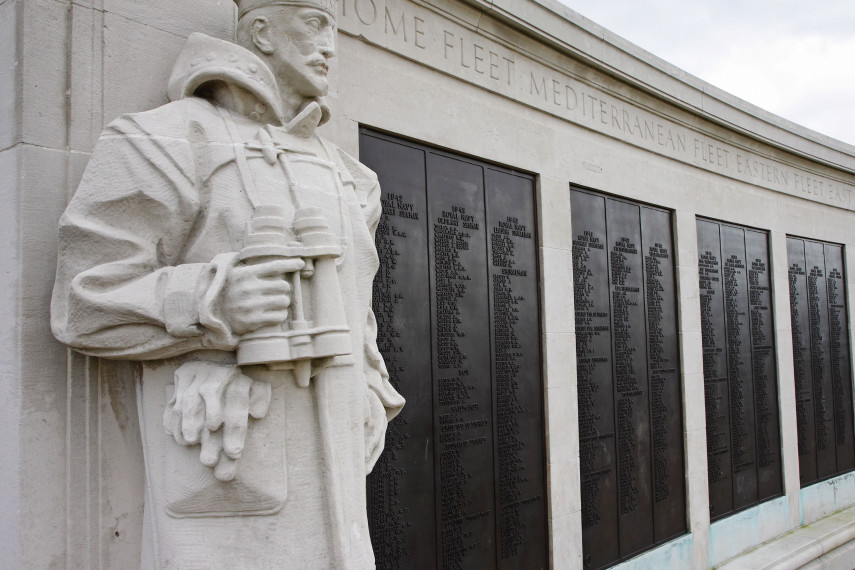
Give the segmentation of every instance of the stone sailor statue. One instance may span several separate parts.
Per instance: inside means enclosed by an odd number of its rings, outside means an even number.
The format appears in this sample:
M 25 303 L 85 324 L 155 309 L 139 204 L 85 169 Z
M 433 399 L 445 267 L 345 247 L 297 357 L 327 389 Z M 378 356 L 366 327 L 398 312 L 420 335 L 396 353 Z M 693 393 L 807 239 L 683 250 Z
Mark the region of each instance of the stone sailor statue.
M 102 133 L 77 191 L 60 222 L 58 271 L 52 304 L 52 328 L 57 338 L 80 352 L 99 357 L 140 361 L 137 394 L 147 481 L 142 562 L 144 568 L 226 568 L 365 569 L 374 567 L 366 513 L 365 478 L 382 451 L 387 423 L 405 403 L 391 385 L 376 343 L 376 323 L 371 309 L 372 283 L 379 262 L 372 237 L 380 216 L 379 188 L 373 172 L 315 133 L 330 115 L 323 100 L 328 88 L 328 60 L 335 55 L 335 0 L 236 0 L 239 14 L 237 45 L 200 34 L 191 34 L 167 85 L 170 103 L 151 111 L 119 117 Z

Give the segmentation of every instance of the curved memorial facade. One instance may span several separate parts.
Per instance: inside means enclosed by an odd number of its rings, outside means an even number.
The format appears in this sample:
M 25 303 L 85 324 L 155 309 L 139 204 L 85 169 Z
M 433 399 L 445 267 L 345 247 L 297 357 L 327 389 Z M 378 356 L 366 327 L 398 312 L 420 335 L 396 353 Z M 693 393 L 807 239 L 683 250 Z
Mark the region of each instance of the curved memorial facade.
M 855 260 L 855 148 L 781 119 L 702 82 L 551 0 L 357 0 L 286 2 L 292 8 L 320 11 L 290 33 L 324 33 L 312 74 L 290 78 L 311 102 L 289 113 L 282 67 L 269 77 L 253 58 L 273 57 L 259 23 L 237 24 L 267 0 L 40 1 L 0 1 L 0 187 L 5 193 L 2 295 L 6 312 L 0 373 L 0 505 L 0 557 L 3 567 L 135 568 L 167 560 L 189 542 L 178 532 L 159 538 L 152 526 L 208 529 L 239 542 L 259 568 L 288 556 L 288 534 L 321 534 L 318 567 L 371 568 L 376 568 L 529 569 L 812 567 L 855 566 L 855 413 L 853 409 L 853 276 Z M 289 303 L 336 295 L 343 328 L 327 331 L 305 318 L 314 335 L 347 331 L 348 344 L 266 372 L 236 359 L 238 341 L 216 336 L 218 302 L 199 292 L 215 289 L 224 254 L 243 249 L 249 211 L 217 197 L 256 192 L 275 201 L 280 180 L 263 169 L 284 163 L 288 194 L 302 201 L 291 174 L 324 186 L 299 229 L 337 238 L 290 265 Z M 122 297 L 115 276 L 59 279 L 58 286 L 97 285 L 97 299 L 61 315 L 83 325 L 68 349 L 50 333 L 50 301 L 58 264 L 74 252 L 91 257 L 132 242 L 151 257 L 128 257 L 133 287 L 163 270 L 150 298 Z M 203 363 L 246 385 L 241 441 L 207 459 L 190 441 L 218 441 L 216 422 L 178 430 L 180 369 L 197 375 Z M 90 214 L 58 233 L 59 218 L 79 189 Z M 300 473 L 299 462 L 317 462 L 317 477 L 246 476 L 257 467 Z M 82 175 L 102 134 L 125 145 Z M 73 237 L 96 231 L 116 215 L 110 239 L 79 248 Z M 256 234 L 281 226 L 281 208 L 252 219 Z M 207 555 L 213 564 L 240 556 L 220 539 Z M 137 346 L 126 324 L 154 331 Z M 269 523 L 293 510 L 309 522 Z M 220 82 L 193 79 L 213 64 Z M 165 203 L 168 220 L 144 208 Z M 204 311 L 191 304 L 195 294 L 211 301 Z M 199 477 L 177 477 L 189 465 Z

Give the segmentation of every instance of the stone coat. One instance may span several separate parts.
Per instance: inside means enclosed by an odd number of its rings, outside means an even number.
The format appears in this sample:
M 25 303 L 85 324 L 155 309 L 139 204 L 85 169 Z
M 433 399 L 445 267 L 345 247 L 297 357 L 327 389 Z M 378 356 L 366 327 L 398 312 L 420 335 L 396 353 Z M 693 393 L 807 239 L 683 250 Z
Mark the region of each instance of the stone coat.
M 324 107 L 312 102 L 288 125 L 261 122 L 261 114 L 280 116 L 275 79 L 257 56 L 232 44 L 194 33 L 177 63 L 170 85 L 171 103 L 151 111 L 119 117 L 102 134 L 78 189 L 60 222 L 59 263 L 52 307 L 52 327 L 57 338 L 81 352 L 100 357 L 142 361 L 138 398 L 149 491 L 146 508 L 143 566 L 191 568 L 374 568 L 365 505 L 365 477 L 379 454 L 370 452 L 404 402 L 391 385 L 376 344 L 376 325 L 371 308 L 372 280 L 379 264 L 372 237 L 380 216 L 379 189 L 375 174 L 313 131 L 326 116 Z M 199 461 L 199 447 L 181 447 L 164 430 L 161 423 L 176 368 L 191 360 L 234 366 L 238 337 L 229 330 L 218 304 L 227 264 L 243 246 L 247 223 L 258 203 L 280 205 L 291 218 L 296 208 L 276 155 L 283 153 L 331 172 L 339 181 L 331 187 L 294 186 L 300 201 L 321 208 L 344 249 L 336 267 L 354 354 L 328 359 L 307 388 L 296 387 L 290 370 L 272 371 L 263 366 L 242 367 L 244 375 L 272 384 L 272 400 L 266 417 L 251 422 L 235 480 L 220 482 Z M 258 103 L 247 116 L 193 94 L 209 81 L 222 81 L 253 93 Z

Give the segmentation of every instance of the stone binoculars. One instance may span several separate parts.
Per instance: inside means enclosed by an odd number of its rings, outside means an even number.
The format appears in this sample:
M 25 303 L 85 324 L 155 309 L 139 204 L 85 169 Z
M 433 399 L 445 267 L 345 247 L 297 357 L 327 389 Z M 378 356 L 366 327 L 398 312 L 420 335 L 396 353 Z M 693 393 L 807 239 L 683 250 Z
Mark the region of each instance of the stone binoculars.
M 271 370 L 293 370 L 297 385 L 307 387 L 312 377 L 312 360 L 352 354 L 352 347 L 337 275 L 336 260 L 342 254 L 338 237 L 329 230 L 328 222 L 319 208 L 309 207 L 298 209 L 294 215 L 292 240 L 283 208 L 275 205 L 262 205 L 257 207 L 252 219 L 248 222 L 244 248 L 239 252 L 239 260 L 249 265 L 285 258 L 301 258 L 305 263 L 304 268 L 287 275 L 291 288 L 290 317 L 283 323 L 258 329 L 242 336 L 237 352 L 238 365 L 266 364 Z

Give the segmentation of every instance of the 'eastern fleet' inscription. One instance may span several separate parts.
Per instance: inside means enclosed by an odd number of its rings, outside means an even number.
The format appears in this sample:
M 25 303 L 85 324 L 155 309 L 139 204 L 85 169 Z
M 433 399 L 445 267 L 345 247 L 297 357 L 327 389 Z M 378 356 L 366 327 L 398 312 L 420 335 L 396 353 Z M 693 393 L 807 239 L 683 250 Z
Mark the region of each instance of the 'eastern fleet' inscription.
M 584 568 L 602 568 L 686 531 L 681 403 L 676 321 L 676 296 L 669 212 L 573 188 L 572 192 L 573 270 L 576 334 Z

